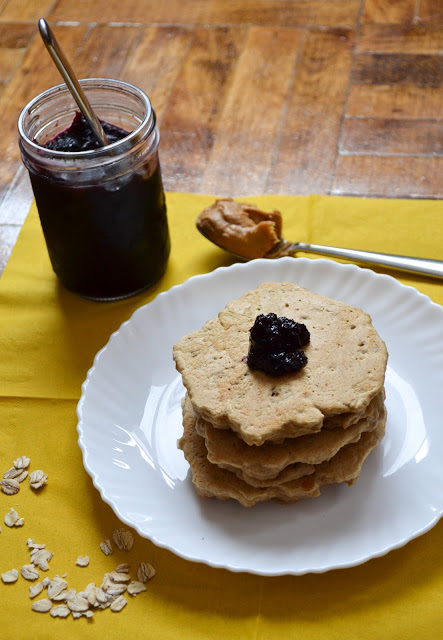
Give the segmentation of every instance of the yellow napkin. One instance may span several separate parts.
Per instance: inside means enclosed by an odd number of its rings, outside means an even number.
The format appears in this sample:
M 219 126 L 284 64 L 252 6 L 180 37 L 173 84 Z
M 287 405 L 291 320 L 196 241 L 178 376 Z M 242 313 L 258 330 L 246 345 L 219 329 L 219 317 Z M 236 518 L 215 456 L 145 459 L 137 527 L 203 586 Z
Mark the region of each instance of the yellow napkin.
M 173 249 L 165 277 L 151 290 L 130 299 L 112 303 L 95 303 L 66 292 L 52 273 L 36 211 L 33 206 L 0 283 L 0 472 L 4 473 L 21 454 L 31 457 L 31 470 L 41 469 L 49 474 L 48 486 L 36 494 L 25 480 L 18 494 L 10 497 L 0 492 L 0 573 L 30 563 L 27 537 L 44 544 L 54 553 L 47 576 L 67 574 L 68 585 L 81 591 L 89 582 L 101 583 L 104 574 L 121 562 L 130 562 L 133 572 L 142 560 L 152 563 L 158 572 L 144 593 L 132 598 L 121 612 L 97 611 L 93 620 L 53 619 L 47 614 L 32 612 L 27 581 L 21 577 L 12 585 L 1 584 L 1 637 L 40 640 L 71 638 L 115 638 L 266 639 L 299 638 L 305 640 L 330 638 L 351 639 L 434 640 L 443 634 L 441 600 L 443 573 L 441 562 L 442 523 L 403 548 L 357 567 L 320 574 L 271 578 L 229 572 L 185 561 L 137 536 L 133 551 L 104 556 L 98 547 L 120 524 L 110 508 L 102 501 L 83 465 L 77 442 L 75 411 L 82 383 L 97 351 L 105 345 L 111 333 L 138 308 L 166 289 L 194 275 L 234 262 L 226 253 L 210 244 L 195 231 L 194 220 L 201 209 L 211 203 L 214 197 L 171 193 L 167 197 Z M 436 258 L 443 258 L 443 205 L 440 201 L 380 200 L 313 196 L 307 197 L 260 196 L 248 199 L 264 208 L 277 208 L 283 212 L 285 238 L 335 245 Z M 399 280 L 417 288 L 438 303 L 443 304 L 443 282 L 405 275 Z M 2 519 L 12 506 L 25 521 L 22 528 L 7 528 Z M 78 555 L 88 555 L 91 563 L 85 569 L 75 565 Z

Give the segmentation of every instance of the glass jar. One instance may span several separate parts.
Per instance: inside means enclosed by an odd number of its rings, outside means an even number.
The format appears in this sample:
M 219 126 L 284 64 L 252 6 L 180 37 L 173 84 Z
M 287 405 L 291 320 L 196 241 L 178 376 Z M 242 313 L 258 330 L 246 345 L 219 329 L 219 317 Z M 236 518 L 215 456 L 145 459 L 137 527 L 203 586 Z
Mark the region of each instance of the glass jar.
M 20 147 L 23 161 L 29 172 L 41 223 L 53 269 L 66 288 L 82 296 L 97 300 L 113 300 L 133 295 L 154 284 L 165 271 L 170 249 L 170 244 L 165 201 L 158 155 L 159 134 L 154 111 L 146 94 L 134 86 L 118 80 L 94 78 L 80 81 L 98 118 L 130 132 L 126 137 L 105 147 L 79 152 L 56 151 L 45 148 L 45 144 L 70 126 L 78 109 L 66 85 L 56 86 L 37 96 L 23 109 L 18 122 Z

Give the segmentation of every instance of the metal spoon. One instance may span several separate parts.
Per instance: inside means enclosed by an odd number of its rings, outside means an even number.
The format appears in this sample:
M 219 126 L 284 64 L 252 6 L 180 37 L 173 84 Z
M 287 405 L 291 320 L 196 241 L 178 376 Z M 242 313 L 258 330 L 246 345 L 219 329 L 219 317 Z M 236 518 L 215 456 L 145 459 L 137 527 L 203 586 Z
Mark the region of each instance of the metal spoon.
M 294 257 L 297 252 L 302 251 L 308 253 L 327 255 L 346 259 L 367 264 L 371 264 L 412 273 L 418 273 L 427 276 L 439 278 L 443 278 L 443 261 L 398 255 L 351 249 L 299 242 L 292 243 L 287 242 L 282 239 L 274 248 L 262 257 L 267 258 L 276 258 L 286 256 L 290 256 Z M 243 260 L 248 260 L 249 258 L 232 252 L 214 239 L 207 236 L 197 225 L 198 229 L 202 235 L 214 244 Z
M 74 73 L 70 64 L 66 58 L 46 20 L 42 18 L 38 23 L 40 34 L 47 49 L 56 66 L 62 76 L 79 108 L 92 130 L 101 146 L 107 146 L 109 142 L 98 118 L 94 112 L 91 105 Z

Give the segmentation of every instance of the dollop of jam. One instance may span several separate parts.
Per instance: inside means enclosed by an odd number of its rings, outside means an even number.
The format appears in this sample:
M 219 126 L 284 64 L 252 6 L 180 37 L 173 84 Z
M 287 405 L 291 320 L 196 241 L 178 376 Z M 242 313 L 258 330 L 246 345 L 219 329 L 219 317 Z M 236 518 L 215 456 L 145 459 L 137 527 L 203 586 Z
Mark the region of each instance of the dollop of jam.
M 79 152 L 97 149 L 100 145 L 88 123 L 81 112 L 77 111 L 71 125 L 66 129 L 47 142 L 44 147 L 51 150 L 65 152 Z M 110 144 L 122 139 L 129 135 L 129 132 L 107 122 L 100 121 L 103 129 L 107 137 Z
M 247 361 L 250 368 L 262 371 L 272 376 L 278 376 L 291 372 L 297 371 L 306 366 L 308 359 L 304 352 L 300 349 L 310 342 L 310 333 L 305 325 L 285 317 L 278 317 L 274 312 L 266 315 L 259 314 L 250 330 L 250 341 Z

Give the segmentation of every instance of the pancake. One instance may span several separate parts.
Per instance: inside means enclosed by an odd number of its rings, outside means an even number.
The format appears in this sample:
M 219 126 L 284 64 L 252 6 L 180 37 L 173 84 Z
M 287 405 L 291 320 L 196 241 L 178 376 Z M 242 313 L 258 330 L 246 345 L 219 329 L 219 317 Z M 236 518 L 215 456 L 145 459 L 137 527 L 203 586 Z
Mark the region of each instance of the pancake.
M 303 477 L 315 472 L 315 466 L 301 463 L 296 463 L 286 467 L 276 476 L 272 478 L 259 478 L 251 476 L 239 469 L 234 467 L 230 468 L 228 466 L 222 467 L 227 469 L 248 484 L 254 487 L 268 487 L 283 484 Z
M 386 347 L 374 328 L 368 314 L 344 303 L 308 291 L 297 284 L 287 283 L 265 283 L 228 304 L 218 317 L 209 321 L 199 330 L 185 336 L 174 345 L 173 356 L 192 403 L 199 416 L 217 428 L 234 430 L 248 445 L 260 445 L 268 441 L 276 441 L 319 432 L 322 428 L 325 418 L 332 419 L 341 414 L 349 414 L 350 420 L 366 408 L 383 387 L 387 358 Z M 274 378 L 260 371 L 252 370 L 247 365 L 250 329 L 257 315 L 272 313 L 305 323 L 311 335 L 310 342 L 304 349 L 308 359 L 307 365 L 299 371 Z
M 253 487 L 229 471 L 209 462 L 204 440 L 195 430 L 196 415 L 188 397 L 183 404 L 183 420 L 184 432 L 177 445 L 182 449 L 191 469 L 193 482 L 199 495 L 203 497 L 215 497 L 221 500 L 235 499 L 244 506 L 249 507 L 259 502 L 272 499 L 285 503 L 296 502 L 302 498 L 319 496 L 321 487 L 327 484 L 346 482 L 350 485 L 359 477 L 362 465 L 367 456 L 383 437 L 385 428 L 386 412 L 383 412 L 378 424 L 373 430 L 362 434 L 358 442 L 346 445 L 340 449 L 338 453 L 329 460 L 317 465 L 313 473 L 291 481 L 265 487 Z
M 239 471 L 242 476 L 251 476 L 256 479 L 265 480 L 274 478 L 290 465 L 297 463 L 303 463 L 309 465 L 315 465 L 331 458 L 345 445 L 357 441 L 364 432 L 372 430 L 376 425 L 383 410 L 384 394 L 382 390 L 371 402 L 366 409 L 362 418 L 348 428 L 323 429 L 315 434 L 285 439 L 281 444 L 265 443 L 260 446 L 248 445 L 232 431 L 228 429 L 217 429 L 208 422 L 197 416 L 195 427 L 197 433 L 205 439 L 208 460 L 212 463 L 234 472 Z

